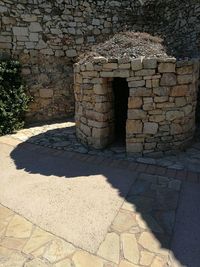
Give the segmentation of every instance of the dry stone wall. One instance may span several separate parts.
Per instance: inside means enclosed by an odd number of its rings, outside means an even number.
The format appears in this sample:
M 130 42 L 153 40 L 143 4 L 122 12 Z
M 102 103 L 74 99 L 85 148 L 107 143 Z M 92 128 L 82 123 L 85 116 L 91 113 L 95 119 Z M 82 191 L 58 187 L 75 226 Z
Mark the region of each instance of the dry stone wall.
M 77 137 L 85 144 L 100 149 L 104 148 L 112 142 L 114 138 L 114 126 L 115 128 L 112 82 L 115 77 L 125 78 L 128 83 L 129 93 L 126 128 L 126 149 L 128 153 L 135 153 L 152 154 L 174 150 L 185 147 L 192 140 L 195 129 L 195 115 L 198 84 L 199 64 L 198 60 L 194 60 L 178 61 L 174 58 L 149 58 L 127 59 L 108 59 L 101 57 L 95 57 L 89 62 L 81 62 L 75 65 L 75 88 Z
M 73 76 L 73 64 L 79 54 L 85 50 L 89 50 L 91 46 L 104 40 L 112 34 L 120 31 L 125 28 L 136 30 L 145 31 L 163 36 L 169 51 L 179 57 L 190 56 L 199 56 L 200 40 L 199 36 L 200 34 L 200 5 L 199 1 L 189 0 L 176 1 L 168 0 L 134 0 L 136 1 L 128 0 L 124 1 L 120 0 L 111 1 L 105 0 L 29 0 L 0 0 L 0 27 L 1 31 L 0 40 L 0 53 L 3 57 L 5 52 L 19 59 L 23 66 L 23 74 L 28 85 L 30 92 L 34 97 L 35 101 L 31 104 L 27 117 L 30 121 L 37 120 L 43 120 L 73 115 L 74 111 Z

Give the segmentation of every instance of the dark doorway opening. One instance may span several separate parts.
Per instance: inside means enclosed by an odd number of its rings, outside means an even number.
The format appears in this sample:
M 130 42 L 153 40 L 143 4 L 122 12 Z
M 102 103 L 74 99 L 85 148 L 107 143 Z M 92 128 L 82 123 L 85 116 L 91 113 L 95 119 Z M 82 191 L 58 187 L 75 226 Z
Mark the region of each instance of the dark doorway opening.
M 128 84 L 125 78 L 115 78 L 113 81 L 114 104 L 114 109 L 115 129 L 115 142 L 125 145 L 126 141 L 126 121 L 127 119 L 128 105 L 129 89 Z

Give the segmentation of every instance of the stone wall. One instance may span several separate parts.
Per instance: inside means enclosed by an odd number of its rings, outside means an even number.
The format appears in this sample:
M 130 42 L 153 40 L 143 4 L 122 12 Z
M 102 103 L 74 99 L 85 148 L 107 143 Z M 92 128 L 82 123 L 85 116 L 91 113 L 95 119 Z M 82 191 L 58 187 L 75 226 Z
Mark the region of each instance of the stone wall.
M 91 62 L 81 62 L 75 65 L 75 88 L 77 137 L 85 144 L 100 149 L 104 148 L 111 143 L 114 138 L 114 128 L 115 124 L 114 117 L 113 99 L 112 80 L 116 77 L 125 78 L 128 83 L 129 93 L 126 128 L 126 149 L 128 153 L 141 153 L 145 154 L 149 153 L 154 154 L 158 152 L 169 151 L 185 147 L 192 140 L 195 129 L 195 114 L 197 99 L 197 95 L 199 68 L 199 64 L 198 60 L 194 60 L 178 61 L 174 58 L 165 58 L 113 59 L 108 59 L 101 57 L 94 57 Z
M 133 30 L 145 31 L 163 36 L 169 51 L 179 57 L 190 56 L 199 56 L 200 40 L 200 2 L 192 0 L 185 1 L 159 0 L 134 0 L 136 1 L 128 0 L 125 1 L 119 0 L 112 1 L 104 0 L 99 1 L 95 0 L 52 0 L 48 1 L 44 0 L 0 0 L 0 26 L 1 30 L 0 43 L 0 52 L 5 52 L 19 59 L 23 66 L 23 73 L 29 89 L 35 100 L 31 105 L 27 117 L 30 121 L 39 120 L 43 120 L 73 115 L 74 111 L 74 98 L 72 82 L 73 70 L 73 64 L 79 54 L 84 51 L 90 49 L 91 46 L 106 39 L 111 35 L 126 28 Z

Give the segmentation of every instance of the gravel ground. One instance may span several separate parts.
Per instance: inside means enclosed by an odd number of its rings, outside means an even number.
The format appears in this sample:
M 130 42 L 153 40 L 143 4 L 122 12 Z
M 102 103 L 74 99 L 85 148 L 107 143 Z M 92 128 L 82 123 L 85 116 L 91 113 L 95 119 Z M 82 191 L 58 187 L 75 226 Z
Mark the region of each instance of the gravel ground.
M 121 33 L 115 34 L 112 38 L 103 43 L 93 46 L 92 52 L 86 53 L 81 55 L 79 59 L 91 60 L 94 56 L 101 56 L 109 58 L 113 58 L 117 59 L 122 58 L 137 58 L 141 56 L 150 57 L 167 57 L 166 49 L 163 44 L 163 40 L 161 38 L 152 36 L 150 34 L 138 32 L 123 32 Z

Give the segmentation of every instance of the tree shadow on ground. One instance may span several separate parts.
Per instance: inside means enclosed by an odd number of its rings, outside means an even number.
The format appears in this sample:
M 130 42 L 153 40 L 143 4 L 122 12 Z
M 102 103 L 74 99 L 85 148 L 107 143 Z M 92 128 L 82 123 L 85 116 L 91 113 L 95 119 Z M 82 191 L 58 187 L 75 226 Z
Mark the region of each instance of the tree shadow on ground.
M 142 176 L 141 179 L 137 179 L 139 174 L 122 167 L 120 161 L 115 161 L 114 166 L 111 166 L 111 162 L 107 159 L 99 158 L 92 156 L 78 154 L 65 151 L 47 148 L 30 144 L 36 142 L 35 140 L 44 139 L 44 133 L 30 138 L 25 142 L 20 144 L 15 148 L 13 150 L 10 155 L 17 169 L 26 171 L 27 173 L 36 174 L 40 174 L 44 176 L 49 176 L 64 177 L 67 179 L 75 179 L 81 176 L 89 176 L 102 175 L 106 177 L 107 181 L 113 188 L 117 189 L 119 195 L 124 199 L 129 211 L 132 212 L 134 211 L 142 217 L 147 227 L 153 234 L 157 241 L 159 241 L 161 248 L 171 250 L 176 260 L 180 262 L 181 266 L 194 267 L 198 267 L 197 265 L 193 265 L 193 261 L 191 258 L 191 263 L 185 262 L 184 257 L 177 256 L 175 251 L 172 250 L 171 243 L 175 221 L 175 215 L 179 198 L 179 192 L 168 185 L 174 181 L 164 177 L 158 177 L 156 176 L 149 181 L 149 177 Z M 56 130 L 46 131 L 46 134 L 51 136 Z M 169 267 L 173 267 L 173 263 L 169 263 Z M 82 160 L 83 156 L 86 159 Z

